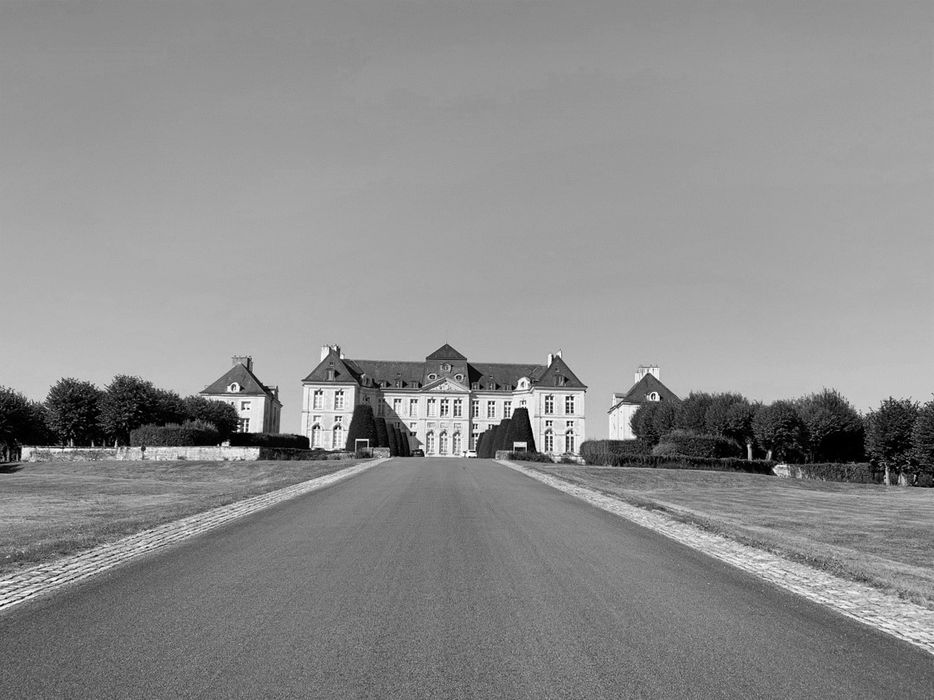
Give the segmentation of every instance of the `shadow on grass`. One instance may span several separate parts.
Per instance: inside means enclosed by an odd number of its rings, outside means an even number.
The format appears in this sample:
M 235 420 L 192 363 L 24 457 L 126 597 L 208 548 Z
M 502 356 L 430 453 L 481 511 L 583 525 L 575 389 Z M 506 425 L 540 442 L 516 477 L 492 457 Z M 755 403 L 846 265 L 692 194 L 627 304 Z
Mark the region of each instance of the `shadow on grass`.
M 22 463 L 18 462 L 9 462 L 7 463 L 0 463 L 0 474 L 10 473 L 14 473 L 19 471 L 23 468 Z

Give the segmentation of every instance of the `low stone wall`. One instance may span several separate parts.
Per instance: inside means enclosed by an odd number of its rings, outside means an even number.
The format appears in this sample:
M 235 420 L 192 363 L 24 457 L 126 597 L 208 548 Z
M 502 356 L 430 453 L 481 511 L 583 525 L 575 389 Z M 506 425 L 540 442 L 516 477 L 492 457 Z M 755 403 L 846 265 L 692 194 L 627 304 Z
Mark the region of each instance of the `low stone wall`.
M 318 451 L 290 448 L 252 447 L 236 446 L 152 447 L 110 447 L 92 448 L 48 447 L 24 446 L 22 450 L 21 462 L 64 462 L 87 461 L 140 461 L 144 460 L 163 461 L 189 460 L 194 461 L 244 461 L 267 460 L 301 460 L 322 459 L 322 453 Z M 326 459 L 337 459 L 354 456 L 350 453 L 335 453 L 326 455 Z

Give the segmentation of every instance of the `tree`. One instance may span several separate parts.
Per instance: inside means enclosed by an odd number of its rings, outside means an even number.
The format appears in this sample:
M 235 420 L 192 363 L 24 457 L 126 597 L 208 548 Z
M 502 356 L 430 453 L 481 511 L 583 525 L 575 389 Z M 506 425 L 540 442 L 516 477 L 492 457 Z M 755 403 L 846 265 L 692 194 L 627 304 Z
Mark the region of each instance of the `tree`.
M 389 447 L 389 440 L 386 422 L 383 417 L 378 417 L 375 419 L 376 437 L 377 442 L 375 446 L 382 447 Z
M 239 423 L 239 417 L 235 407 L 223 401 L 208 399 L 202 396 L 193 395 L 183 398 L 182 404 L 186 419 L 194 421 L 199 420 L 213 424 L 218 432 L 219 440 L 224 441 L 237 431 Z
M 655 426 L 654 418 L 660 407 L 661 402 L 646 402 L 639 406 L 633 414 L 630 421 L 630 425 L 634 435 L 639 439 L 653 446 L 658 443 L 660 436 Z
M 369 440 L 369 446 L 373 447 L 377 445 L 376 424 L 371 405 L 366 404 L 359 404 L 355 406 L 351 422 L 348 431 L 346 446 L 346 450 L 355 452 L 357 439 L 365 439 Z
M 919 410 L 912 429 L 912 455 L 922 471 L 929 474 L 934 473 L 934 399 L 922 406 Z
M 721 393 L 713 396 L 705 415 L 706 433 L 713 435 L 717 435 L 746 446 L 747 454 L 747 459 L 752 459 L 752 450 L 754 439 L 752 424 L 756 410 L 744 396 L 734 393 Z
M 20 393 L 10 388 L 0 386 L 0 461 L 7 461 L 12 458 L 15 448 L 27 443 L 40 444 L 47 443 L 49 439 L 44 410 L 41 404 L 30 400 Z
M 153 404 L 152 408 L 154 423 L 158 425 L 177 424 L 184 422 L 187 417 L 186 407 L 184 401 L 179 394 L 173 391 L 163 389 L 153 388 Z
M 902 485 L 907 485 L 907 475 L 910 471 L 910 464 L 912 449 L 912 435 L 915 422 L 919 414 L 918 404 L 908 399 L 897 399 L 890 397 L 882 401 L 878 409 L 870 412 L 867 418 L 865 441 L 866 452 L 872 462 L 882 467 L 885 473 L 885 485 L 891 485 L 892 469 L 899 475 L 898 482 Z
M 652 427 L 659 440 L 663 436 L 671 432 L 675 427 L 678 411 L 678 402 L 664 401 L 657 402 L 657 406 L 652 417 Z
M 795 404 L 806 430 L 806 450 L 808 460 L 812 462 L 851 462 L 861 460 L 864 455 L 864 431 L 863 422 L 856 410 L 834 389 L 825 389 L 821 392 L 808 395 L 797 400 Z
M 71 378 L 61 378 L 50 389 L 45 401 L 50 429 L 58 436 L 60 440 L 70 446 L 79 445 L 93 445 L 100 437 L 100 406 L 102 391 L 94 383 Z
M 507 446 L 506 449 L 512 450 L 515 442 L 526 442 L 528 451 L 532 452 L 536 451 L 534 436 L 529 417 L 527 408 L 523 407 L 519 407 L 513 411 L 505 441 Z
M 793 404 L 787 401 L 777 401 L 770 405 L 761 407 L 756 413 L 753 420 L 753 430 L 756 440 L 767 453 L 767 459 L 772 459 L 773 455 L 779 460 L 792 461 L 799 459 L 803 452 L 805 436 L 804 426 Z
M 156 390 L 152 383 L 135 376 L 117 375 L 105 389 L 101 397 L 99 412 L 99 423 L 106 436 L 113 440 L 115 445 L 129 444 L 129 432 L 142 425 L 155 422 L 157 399 Z
M 688 397 L 679 404 L 675 424 L 676 429 L 689 430 L 702 434 L 706 432 L 706 413 L 713 400 L 713 396 L 705 392 L 691 392 Z

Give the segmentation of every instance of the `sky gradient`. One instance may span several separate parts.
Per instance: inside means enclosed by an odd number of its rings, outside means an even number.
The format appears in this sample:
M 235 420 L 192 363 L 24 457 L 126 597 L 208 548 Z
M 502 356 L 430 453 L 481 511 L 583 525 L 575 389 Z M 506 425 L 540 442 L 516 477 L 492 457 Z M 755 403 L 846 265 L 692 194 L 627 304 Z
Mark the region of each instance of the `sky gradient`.
M 299 431 L 301 380 L 317 363 L 321 344 L 338 343 L 353 358 L 419 360 L 447 341 L 473 361 L 540 362 L 557 348 L 589 389 L 587 434 L 605 437 L 611 392 L 629 389 L 637 364 L 656 363 L 673 392 L 736 390 L 764 402 L 836 387 L 861 411 L 892 394 L 927 401 L 934 391 L 934 7 L 928 2 L 404 2 L 6 2 L 0 3 L 0 261 L 3 271 L 0 383 L 40 400 L 60 376 L 106 383 L 117 373 L 135 374 L 184 394 L 195 393 L 226 371 L 232 354 L 252 354 L 259 379 L 281 388 L 284 433 Z

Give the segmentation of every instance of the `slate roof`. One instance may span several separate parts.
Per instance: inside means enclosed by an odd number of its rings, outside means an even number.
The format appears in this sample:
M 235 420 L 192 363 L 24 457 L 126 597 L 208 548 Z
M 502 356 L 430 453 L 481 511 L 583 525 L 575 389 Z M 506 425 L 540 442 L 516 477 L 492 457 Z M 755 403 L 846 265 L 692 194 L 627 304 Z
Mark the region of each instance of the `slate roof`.
M 634 384 L 621 400 L 611 407 L 608 412 L 611 412 L 619 406 L 623 404 L 641 404 L 647 401 L 647 395 L 653 392 L 658 392 L 661 401 L 669 401 L 680 402 L 680 398 L 669 389 L 657 378 L 652 373 L 646 373 L 639 381 Z
M 203 395 L 228 394 L 227 387 L 232 383 L 236 382 L 241 387 L 241 391 L 234 395 L 266 395 L 276 400 L 275 393 L 265 385 L 244 365 L 238 363 L 232 367 L 223 375 L 199 393 Z
M 383 383 L 386 388 L 396 388 L 398 380 L 402 382 L 401 388 L 416 389 L 422 388 L 431 381 L 427 376 L 434 373 L 437 377 L 452 376 L 466 370 L 466 378 L 461 382 L 471 388 L 478 384 L 482 390 L 513 391 L 522 377 L 528 377 L 534 385 L 545 379 L 550 387 L 554 375 L 561 374 L 567 378 L 563 388 L 586 388 L 561 358 L 556 356 L 550 368 L 540 364 L 518 363 L 480 363 L 470 362 L 450 345 L 446 344 L 426 357 L 425 362 L 343 359 L 333 350 L 302 382 L 328 382 L 328 368 L 335 368 L 334 382 L 349 381 L 361 384 L 363 375 L 369 378 L 378 386 Z M 449 373 L 440 372 L 436 364 L 441 360 L 456 362 Z

